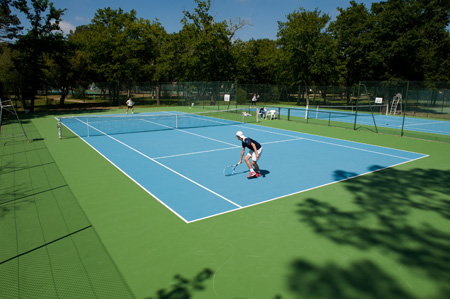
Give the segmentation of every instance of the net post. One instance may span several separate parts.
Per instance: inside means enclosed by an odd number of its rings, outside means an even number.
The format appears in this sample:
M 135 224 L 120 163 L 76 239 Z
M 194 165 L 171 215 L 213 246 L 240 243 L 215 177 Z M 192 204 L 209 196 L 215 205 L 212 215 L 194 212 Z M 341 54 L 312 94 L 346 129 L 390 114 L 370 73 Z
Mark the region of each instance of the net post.
M 354 120 L 353 126 L 353 130 L 356 130 L 356 126 L 357 118 L 358 108 L 359 100 L 361 92 L 361 87 L 362 83 L 360 82 L 359 81 L 358 88 L 358 94 L 356 102 L 356 108 Z
M 406 93 L 405 104 L 404 110 L 402 106 L 401 109 L 402 107 L 403 116 L 402 120 L 401 135 L 399 136 L 403 137 L 404 133 L 404 128 L 405 122 L 406 112 L 408 101 L 409 82 L 410 81 L 407 81 Z
M 61 141 L 62 138 L 61 129 L 61 117 L 58 117 L 57 120 L 58 136 L 58 137 Z

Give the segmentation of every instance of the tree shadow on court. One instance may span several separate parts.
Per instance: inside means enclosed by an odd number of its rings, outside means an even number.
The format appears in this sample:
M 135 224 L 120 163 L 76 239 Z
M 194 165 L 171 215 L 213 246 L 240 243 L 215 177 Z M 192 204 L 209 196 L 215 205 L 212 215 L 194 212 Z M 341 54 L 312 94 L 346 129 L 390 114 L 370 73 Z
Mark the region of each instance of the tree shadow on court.
M 194 293 L 201 291 L 205 289 L 204 285 L 205 281 L 211 278 L 214 272 L 206 267 L 205 269 L 200 272 L 192 279 L 188 279 L 178 274 L 174 276 L 175 283 L 170 287 L 166 289 L 161 289 L 157 291 L 157 295 L 154 297 L 149 297 L 146 299 L 186 299 L 193 298 Z
M 295 298 L 365 298 L 369 299 L 382 298 L 410 299 L 414 298 L 399 286 L 395 280 L 370 261 L 365 260 L 349 265 L 347 268 L 331 263 L 319 266 L 304 260 L 296 260 L 291 265 L 291 274 L 288 279 L 289 288 L 297 295 Z
M 384 257 L 394 260 L 400 265 L 405 265 L 405 271 L 413 271 L 434 284 L 436 298 L 444 298 L 450 293 L 450 235 L 447 228 L 441 230 L 440 223 L 448 224 L 450 217 L 450 171 L 430 169 L 416 169 L 404 171 L 391 168 L 342 182 L 351 194 L 351 198 L 330 198 L 323 200 L 309 198 L 298 205 L 299 220 L 313 229 L 319 237 L 326 238 L 340 245 L 350 246 L 363 250 L 376 250 Z M 344 296 L 330 296 L 334 298 L 414 298 L 414 296 L 401 289 L 396 281 L 370 261 L 362 261 L 344 270 L 333 264 L 318 267 L 303 260 L 294 261 L 290 283 L 291 290 L 306 297 L 328 297 L 321 292 L 333 292 Z M 345 171 L 335 171 L 335 177 L 339 181 L 356 175 Z M 373 285 L 368 287 L 363 280 L 366 276 Z M 373 166 L 371 170 L 380 170 L 380 166 Z M 340 202 L 346 202 L 345 208 Z M 319 291 L 313 287 L 324 289 Z

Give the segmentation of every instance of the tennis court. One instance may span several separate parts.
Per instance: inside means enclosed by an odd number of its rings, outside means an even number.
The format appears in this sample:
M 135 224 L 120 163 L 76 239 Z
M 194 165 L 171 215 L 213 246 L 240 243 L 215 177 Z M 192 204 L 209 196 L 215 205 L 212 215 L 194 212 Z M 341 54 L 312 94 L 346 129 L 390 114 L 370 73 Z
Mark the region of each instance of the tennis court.
M 364 105 L 358 108 L 355 106 L 343 106 L 337 109 L 330 106 L 305 108 L 291 107 L 276 107 L 280 114 L 286 118 L 304 118 L 321 120 L 326 121 L 349 123 L 354 124 L 356 118 L 356 124 L 374 127 L 375 126 L 400 130 L 403 126 L 405 130 L 425 133 L 446 135 L 450 135 L 450 121 L 425 118 L 410 117 L 406 116 L 403 121 L 403 115 L 391 115 L 384 112 L 384 106 L 378 105 L 374 105 L 371 107 Z M 372 117 L 371 109 L 373 113 Z
M 282 130 L 215 118 L 216 112 L 207 114 L 207 120 L 198 118 L 195 114 L 172 114 L 120 116 L 101 117 L 99 122 L 97 116 L 69 118 L 62 119 L 62 123 L 79 136 L 96 151 L 170 210 L 187 223 L 248 207 L 302 192 L 425 157 L 426 155 L 411 152 Z M 244 163 L 237 168 L 237 172 L 232 176 L 224 176 L 223 171 L 224 167 L 237 162 L 241 151 L 241 146 L 234 134 L 238 130 L 261 143 L 263 147 L 262 159 L 260 163 L 262 178 L 247 180 L 248 168 Z M 178 124 L 178 129 L 169 129 Z
M 81 133 L 82 139 L 63 131 L 62 140 L 58 138 L 55 116 L 44 114 L 22 120 L 31 142 L 18 138 L 2 142 L 0 149 L 0 297 L 7 298 L 323 298 L 448 298 L 450 231 L 449 144 L 409 138 L 280 120 L 173 129 L 121 134 Z M 222 171 L 225 166 L 236 163 L 241 149 L 234 133 L 238 130 L 262 143 L 264 148 L 260 163 L 265 176 L 249 180 L 244 165 L 239 165 L 234 176 L 226 177 Z M 137 115 L 183 115 L 195 109 L 179 108 L 173 109 L 138 109 Z M 75 118 L 123 115 L 124 109 L 115 111 L 96 111 L 79 113 Z M 8 123 L 3 129 L 20 133 L 20 129 Z M 242 206 L 237 207 L 223 198 Z

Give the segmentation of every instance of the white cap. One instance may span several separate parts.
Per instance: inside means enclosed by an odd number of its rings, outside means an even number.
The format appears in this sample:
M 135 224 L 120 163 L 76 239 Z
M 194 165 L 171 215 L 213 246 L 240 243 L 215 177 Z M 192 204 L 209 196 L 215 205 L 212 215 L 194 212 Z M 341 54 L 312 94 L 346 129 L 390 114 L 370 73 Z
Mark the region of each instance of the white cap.
M 242 131 L 238 131 L 236 132 L 236 136 L 237 136 L 243 139 L 245 137 Z

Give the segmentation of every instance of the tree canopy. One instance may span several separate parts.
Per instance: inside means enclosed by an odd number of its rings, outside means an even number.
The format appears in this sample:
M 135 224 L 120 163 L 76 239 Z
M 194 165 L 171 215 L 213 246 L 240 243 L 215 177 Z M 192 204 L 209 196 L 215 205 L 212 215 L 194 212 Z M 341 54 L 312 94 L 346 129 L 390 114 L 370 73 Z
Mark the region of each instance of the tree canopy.
M 8 42 L 8 51 L 1 50 L 2 58 L 13 60 L 13 68 L 20 76 L 14 80 L 30 83 L 31 89 L 22 98 L 31 100 L 43 84 L 55 84 L 61 89 L 89 82 L 120 82 L 128 84 L 143 81 L 169 82 L 178 81 L 237 81 L 243 83 L 297 85 L 331 85 L 352 86 L 363 80 L 421 80 L 450 81 L 450 2 L 443 0 L 392 0 L 375 2 L 369 7 L 355 1 L 349 1 L 349 7 L 338 7 L 339 15 L 334 19 L 318 10 L 308 11 L 300 7 L 286 16 L 286 20 L 279 20 L 276 40 L 265 39 L 244 41 L 235 39 L 235 33 L 248 23 L 218 20 L 210 13 L 211 0 L 193 0 L 197 6 L 193 11 L 183 11 L 182 27 L 179 32 L 168 34 L 158 19 L 150 20 L 138 18 L 135 9 L 128 12 L 118 9 L 104 8 L 98 10 L 89 24 L 77 27 L 75 31 L 64 37 L 58 27 L 65 10 L 56 8 L 46 0 L 0 0 L 0 39 Z M 30 24 L 20 24 L 18 16 L 12 13 L 12 8 L 25 16 Z M 0 71 L 0 82 L 4 83 L 13 78 Z M 22 27 L 28 28 L 25 33 Z

